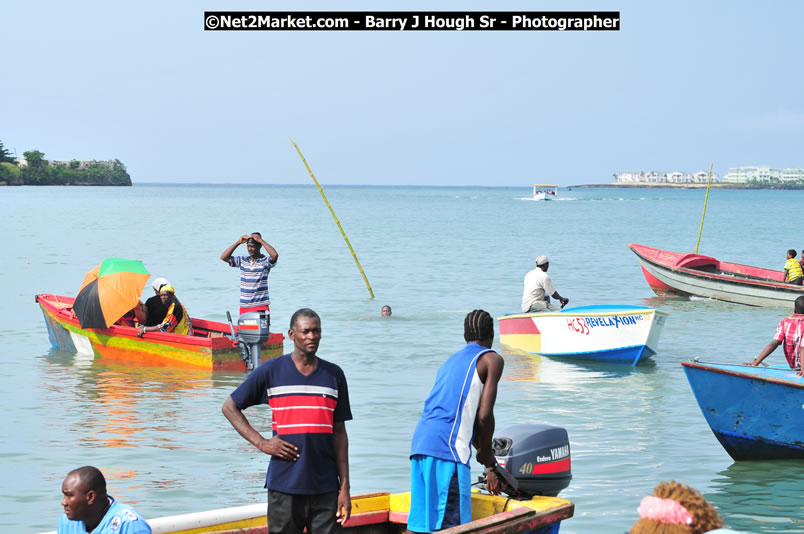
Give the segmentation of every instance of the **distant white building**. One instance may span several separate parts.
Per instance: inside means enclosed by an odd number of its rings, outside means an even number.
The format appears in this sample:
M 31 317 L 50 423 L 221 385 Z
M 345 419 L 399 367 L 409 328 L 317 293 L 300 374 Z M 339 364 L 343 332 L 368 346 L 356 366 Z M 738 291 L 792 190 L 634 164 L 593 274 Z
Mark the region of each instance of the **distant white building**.
M 741 166 L 743 167 L 730 168 L 728 172 L 729 181 L 737 183 L 766 182 L 780 182 L 782 179 L 782 170 L 768 167 L 769 166 Z
M 655 171 L 641 172 L 621 172 L 615 174 L 615 182 L 622 183 L 672 183 L 676 184 L 691 183 L 707 183 L 710 173 L 702 171 L 695 173 L 688 173 L 677 171 L 666 173 L 662 173 Z M 720 181 L 720 176 L 716 173 L 712 173 L 712 182 Z
M 796 168 L 788 168 L 782 170 L 781 179 L 782 183 L 800 182 L 804 182 L 804 169 Z

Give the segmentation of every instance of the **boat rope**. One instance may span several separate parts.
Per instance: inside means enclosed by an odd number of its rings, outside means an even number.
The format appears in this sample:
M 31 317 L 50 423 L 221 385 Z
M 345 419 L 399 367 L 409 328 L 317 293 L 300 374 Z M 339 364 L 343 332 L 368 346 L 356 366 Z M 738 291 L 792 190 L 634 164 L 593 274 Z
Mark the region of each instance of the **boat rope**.
M 695 253 L 698 254 L 701 237 L 704 221 L 708 200 L 709 193 L 711 184 L 712 171 L 713 167 L 713 160 L 710 165 L 710 169 L 709 173 L 704 206 L 700 227 L 699 232 L 698 240 L 696 246 Z
M 332 215 L 350 251 L 367 287 L 372 299 L 375 297 L 366 275 L 361 265 L 360 264 L 355 252 L 348 239 L 332 207 L 326 197 L 323 190 L 313 173 L 297 145 L 293 139 L 289 137 L 297 151 L 305 166 L 317 187 Z

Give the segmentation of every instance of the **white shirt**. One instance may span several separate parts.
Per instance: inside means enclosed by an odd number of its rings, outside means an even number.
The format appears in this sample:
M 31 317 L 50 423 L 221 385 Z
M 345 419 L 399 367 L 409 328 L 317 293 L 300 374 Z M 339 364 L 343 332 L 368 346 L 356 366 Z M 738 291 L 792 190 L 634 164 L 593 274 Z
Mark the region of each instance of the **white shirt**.
M 524 279 L 524 285 L 521 309 L 523 313 L 527 312 L 534 301 L 541 300 L 545 300 L 545 295 L 550 296 L 555 292 L 550 277 L 540 268 L 538 267 L 527 273 Z

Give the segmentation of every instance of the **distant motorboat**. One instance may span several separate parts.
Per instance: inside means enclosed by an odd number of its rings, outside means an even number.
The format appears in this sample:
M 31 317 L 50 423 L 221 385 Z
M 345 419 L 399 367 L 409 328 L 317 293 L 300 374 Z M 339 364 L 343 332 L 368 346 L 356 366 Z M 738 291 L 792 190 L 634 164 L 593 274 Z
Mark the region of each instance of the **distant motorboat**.
M 551 184 L 533 184 L 533 200 L 552 200 L 556 198 L 557 192 L 557 185 Z
M 595 305 L 575 307 L 553 312 L 511 314 L 498 318 L 501 343 L 513 349 L 530 353 L 564 358 L 636 365 L 656 354 L 658 341 L 668 313 L 662 310 L 642 306 L 622 305 Z
M 796 370 L 785 367 L 755 367 L 746 365 L 682 362 L 685 374 L 698 404 L 709 426 L 728 454 L 735 460 L 804 459 L 804 419 L 801 414 L 804 403 L 804 377 L 799 377 Z
M 712 257 L 691 253 L 678 253 L 637 244 L 628 244 L 629 249 L 636 254 L 647 282 L 657 295 L 675 294 L 685 296 L 693 295 L 755 306 L 780 306 L 791 307 L 796 298 L 804 294 L 804 287 L 783 282 L 785 272 L 720 261 Z

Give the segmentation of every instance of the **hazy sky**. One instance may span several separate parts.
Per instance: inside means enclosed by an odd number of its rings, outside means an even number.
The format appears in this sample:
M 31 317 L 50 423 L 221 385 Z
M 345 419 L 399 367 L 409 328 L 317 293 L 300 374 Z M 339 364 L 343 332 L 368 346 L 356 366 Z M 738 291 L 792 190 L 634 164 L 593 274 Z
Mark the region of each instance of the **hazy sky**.
M 121 159 L 135 182 L 272 183 L 305 184 L 311 181 L 287 136 L 295 138 L 320 182 L 327 184 L 519 185 L 550 181 L 562 185 L 609 182 L 613 172 L 629 170 L 707 171 L 711 160 L 720 174 L 735 166 L 752 164 L 804 168 L 804 76 L 802 69 L 804 3 L 715 1 L 633 2 L 512 1 L 502 2 L 324 2 L 217 1 L 54 2 L 12 0 L 2 3 L 1 21 L 0 140 L 19 153 L 38 148 L 49 159 Z M 301 11 L 444 10 L 620 10 L 622 30 L 609 32 L 204 32 L 203 10 Z

